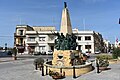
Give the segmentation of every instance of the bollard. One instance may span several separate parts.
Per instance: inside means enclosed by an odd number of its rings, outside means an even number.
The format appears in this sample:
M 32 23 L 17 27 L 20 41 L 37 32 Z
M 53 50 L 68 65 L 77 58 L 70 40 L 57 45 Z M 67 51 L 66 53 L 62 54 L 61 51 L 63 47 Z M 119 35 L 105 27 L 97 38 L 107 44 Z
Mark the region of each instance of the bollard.
M 76 78 L 75 70 L 75 66 L 73 66 L 73 78 Z
M 99 71 L 99 64 L 97 58 L 96 61 L 97 73 L 101 73 Z
M 42 68 L 40 64 L 39 67 L 39 68 L 41 72 L 41 68 Z
M 48 66 L 46 66 L 46 75 L 48 75 Z M 46 62 L 48 62 L 48 59 L 46 59 Z
M 48 67 L 46 65 L 46 75 L 48 75 Z
M 44 68 L 43 64 L 41 65 L 42 71 L 42 76 L 44 76 Z
M 65 72 L 63 72 L 63 76 L 65 77 Z
M 37 62 L 35 62 L 35 70 L 37 70 L 38 69 Z
M 60 68 L 60 73 L 62 77 L 62 68 Z

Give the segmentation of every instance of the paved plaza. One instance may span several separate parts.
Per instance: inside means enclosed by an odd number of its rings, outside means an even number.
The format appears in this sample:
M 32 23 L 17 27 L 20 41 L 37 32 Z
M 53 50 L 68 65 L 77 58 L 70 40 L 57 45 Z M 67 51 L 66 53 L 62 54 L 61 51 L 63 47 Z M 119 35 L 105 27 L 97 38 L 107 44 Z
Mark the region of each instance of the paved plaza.
M 33 60 L 35 60 L 31 58 L 27 59 L 29 58 L 23 59 L 19 58 L 19 59 L 15 61 L 11 60 L 13 58 L 0 58 L 0 60 L 3 59 L 5 60 L 2 62 L 0 62 L 0 80 L 53 80 L 50 76 L 46 75 L 48 76 L 41 76 L 41 71 L 37 70 L 34 69 Z M 115 63 L 117 64 L 110 64 L 109 68 L 111 69 L 103 71 L 102 72 L 98 74 L 96 73 L 96 69 L 95 69 L 92 71 L 86 74 L 79 76 L 76 78 L 75 79 L 71 76 L 67 77 L 61 80 L 120 80 L 120 63 Z M 93 66 L 95 66 L 94 62 L 93 61 Z

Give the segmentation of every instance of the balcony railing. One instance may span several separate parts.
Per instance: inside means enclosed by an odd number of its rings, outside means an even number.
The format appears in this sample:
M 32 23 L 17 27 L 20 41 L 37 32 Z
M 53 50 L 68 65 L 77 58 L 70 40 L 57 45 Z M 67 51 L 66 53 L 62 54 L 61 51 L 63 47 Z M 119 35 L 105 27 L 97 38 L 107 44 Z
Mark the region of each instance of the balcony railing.
M 54 40 L 49 40 L 48 43 L 54 43 Z
M 30 44 L 37 44 L 39 42 L 35 41 L 28 41 L 25 43 Z
M 27 35 L 23 34 L 24 35 L 14 33 L 14 36 L 17 37 L 25 37 Z

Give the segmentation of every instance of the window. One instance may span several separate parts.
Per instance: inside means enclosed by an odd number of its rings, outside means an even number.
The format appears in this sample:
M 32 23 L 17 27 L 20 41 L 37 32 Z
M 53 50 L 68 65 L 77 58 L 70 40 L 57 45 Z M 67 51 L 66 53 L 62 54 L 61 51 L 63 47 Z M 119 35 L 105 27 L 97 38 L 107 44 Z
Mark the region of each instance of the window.
M 19 30 L 19 35 L 23 35 L 23 30 Z
M 30 37 L 29 36 L 28 41 L 35 41 L 35 37 Z
M 79 35 L 78 40 L 81 40 L 81 37 Z
M 85 45 L 85 49 L 91 49 L 91 45 Z
M 91 36 L 85 36 L 85 40 L 91 40 Z
M 78 45 L 78 50 L 81 50 L 81 46 L 83 45 Z
M 39 37 L 39 41 L 45 41 L 45 37 Z

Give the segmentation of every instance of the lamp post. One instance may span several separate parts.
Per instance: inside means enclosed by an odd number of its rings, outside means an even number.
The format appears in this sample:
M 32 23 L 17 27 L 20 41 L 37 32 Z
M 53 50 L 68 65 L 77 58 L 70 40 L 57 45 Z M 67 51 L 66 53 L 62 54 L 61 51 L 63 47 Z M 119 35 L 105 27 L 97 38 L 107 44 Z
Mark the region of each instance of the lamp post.
M 96 61 L 97 73 L 101 73 L 99 71 L 99 60 L 97 58 Z
M 35 62 L 35 70 L 39 69 L 37 67 L 37 62 Z
M 46 66 L 46 75 L 48 75 L 48 66 Z M 45 61 L 48 62 L 48 59 Z

